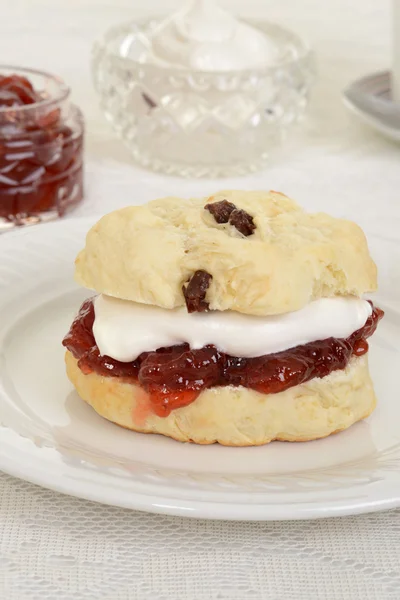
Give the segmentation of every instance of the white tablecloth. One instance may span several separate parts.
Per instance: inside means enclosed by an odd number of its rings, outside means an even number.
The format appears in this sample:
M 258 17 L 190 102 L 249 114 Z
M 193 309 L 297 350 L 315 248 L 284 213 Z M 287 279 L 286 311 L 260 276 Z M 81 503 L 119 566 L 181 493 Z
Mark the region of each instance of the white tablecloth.
M 129 600 L 294 599 L 298 600 L 363 598 L 377 600 L 400 599 L 400 510 L 365 516 L 308 522 L 270 523 L 237 523 L 196 521 L 137 513 L 69 498 L 0 474 L 0 598 L 7 600 Z M 157 196 L 201 194 L 223 187 L 282 189 L 310 209 L 319 209 L 356 219 L 366 231 L 381 272 L 381 289 L 390 294 L 390 280 L 400 277 L 398 241 L 400 224 L 400 148 L 363 127 L 347 114 L 340 101 L 340 90 L 356 76 L 390 67 L 390 4 L 381 0 L 312 0 L 228 1 L 223 3 L 253 15 L 264 13 L 305 35 L 318 53 L 320 78 L 315 90 L 309 118 L 264 174 L 222 182 L 179 180 L 146 173 L 131 166 L 128 155 L 100 116 L 88 74 L 89 49 L 93 38 L 110 25 L 146 11 L 167 10 L 177 2 L 162 0 L 115 0 L 111 3 L 104 0 L 6 0 L 0 7 L 0 62 L 34 66 L 59 73 L 73 86 L 75 100 L 84 109 L 88 128 L 87 151 L 87 200 L 74 214 L 79 215 L 99 213 L 132 202 L 141 202 Z

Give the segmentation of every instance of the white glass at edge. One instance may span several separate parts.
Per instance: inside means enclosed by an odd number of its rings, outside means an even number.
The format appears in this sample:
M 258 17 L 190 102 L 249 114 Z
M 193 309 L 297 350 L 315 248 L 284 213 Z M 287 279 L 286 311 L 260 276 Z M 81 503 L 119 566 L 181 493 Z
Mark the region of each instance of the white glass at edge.
M 256 448 L 228 448 L 215 445 L 208 447 L 184 444 L 158 436 L 147 436 L 126 431 L 96 415 L 75 393 L 65 374 L 61 342 L 81 301 L 90 294 L 73 283 L 73 260 L 91 223 L 83 218 L 33 228 L 2 237 L 2 260 L 0 264 L 0 453 L 0 468 L 16 476 L 59 491 L 100 502 L 141 510 L 205 518 L 261 520 L 310 518 L 360 513 L 400 505 L 400 404 L 393 390 L 394 378 L 400 367 L 398 344 L 400 329 L 399 312 L 382 297 L 378 302 L 387 312 L 371 345 L 370 360 L 378 398 L 378 407 L 370 418 L 342 433 L 323 440 L 301 444 L 276 443 Z
M 392 74 L 392 88 L 393 100 L 400 103 L 400 0 L 392 0 L 392 43 L 393 51 Z

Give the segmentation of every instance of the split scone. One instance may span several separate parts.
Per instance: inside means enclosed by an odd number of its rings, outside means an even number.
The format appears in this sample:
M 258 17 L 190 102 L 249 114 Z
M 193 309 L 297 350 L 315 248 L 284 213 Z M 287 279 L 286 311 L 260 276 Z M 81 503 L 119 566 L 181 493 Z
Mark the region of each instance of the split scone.
M 163 434 L 179 440 L 207 444 L 216 442 L 234 446 L 265 444 L 273 440 L 304 441 L 320 438 L 341 430 L 368 416 L 375 407 L 375 396 L 368 369 L 368 339 L 374 332 L 383 312 L 361 296 L 376 289 L 376 267 L 369 254 L 364 234 L 356 224 L 323 214 L 309 214 L 284 195 L 274 192 L 225 191 L 208 198 L 186 200 L 170 197 L 116 211 L 102 218 L 88 233 L 85 247 L 76 259 L 76 281 L 99 294 L 84 303 L 65 338 L 67 373 L 81 397 L 105 418 L 134 431 Z

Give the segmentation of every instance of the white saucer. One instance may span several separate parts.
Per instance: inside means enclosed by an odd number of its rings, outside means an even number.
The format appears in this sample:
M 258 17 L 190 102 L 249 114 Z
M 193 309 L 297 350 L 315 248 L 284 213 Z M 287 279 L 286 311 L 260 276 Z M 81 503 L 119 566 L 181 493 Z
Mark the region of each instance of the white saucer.
M 380 132 L 390 139 L 400 141 L 400 104 L 393 101 L 391 95 L 391 76 L 390 72 L 386 71 L 364 77 L 352 83 L 343 93 L 344 104 L 357 115 L 367 124 Z
M 61 342 L 81 302 L 89 293 L 73 283 L 73 261 L 93 220 L 84 219 L 39 226 L 2 237 L 0 269 L 0 440 L 0 469 L 15 476 L 67 494 L 127 508 L 192 517 L 250 520 L 301 519 L 354 514 L 400 506 L 400 403 L 397 390 L 397 380 L 400 369 L 400 309 L 382 299 L 376 301 L 387 311 L 371 345 L 370 362 L 379 402 L 373 416 L 342 433 L 314 442 L 295 444 L 277 442 L 258 448 L 229 448 L 216 445 L 206 447 L 180 443 L 160 436 L 132 433 L 104 420 L 78 397 L 66 377 Z M 399 281 L 394 281 L 393 297 L 400 297 Z

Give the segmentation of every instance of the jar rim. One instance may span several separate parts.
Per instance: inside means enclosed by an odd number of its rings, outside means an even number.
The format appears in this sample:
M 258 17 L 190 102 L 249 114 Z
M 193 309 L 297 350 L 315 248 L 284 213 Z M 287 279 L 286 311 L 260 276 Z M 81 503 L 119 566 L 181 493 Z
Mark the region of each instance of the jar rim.
M 50 98 L 44 99 L 33 103 L 20 106 L 10 107 L 0 107 L 0 115 L 10 112 L 21 114 L 30 110 L 35 110 L 39 108 L 50 107 L 58 104 L 67 98 L 70 93 L 70 87 L 59 77 L 48 72 L 27 67 L 23 67 L 5 64 L 0 63 L 0 75 L 2 75 L 2 71 L 7 71 L 17 75 L 26 76 L 32 75 L 45 78 L 57 84 L 57 93 Z

